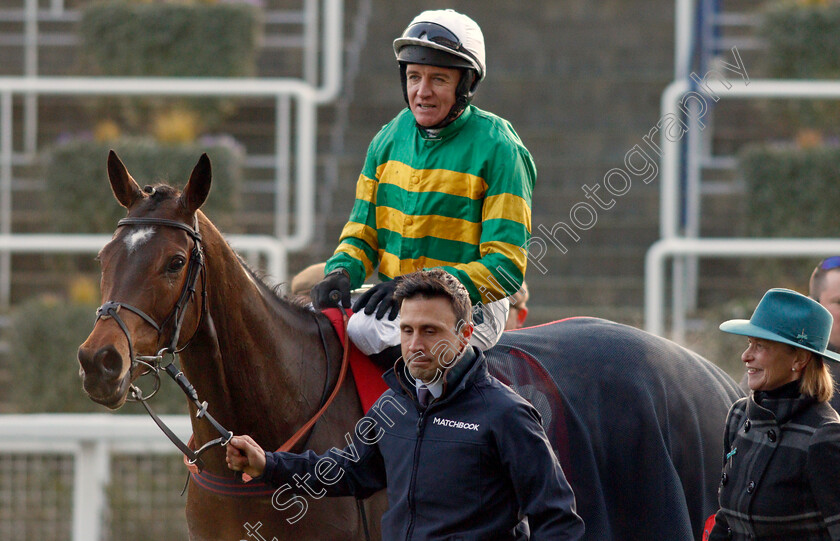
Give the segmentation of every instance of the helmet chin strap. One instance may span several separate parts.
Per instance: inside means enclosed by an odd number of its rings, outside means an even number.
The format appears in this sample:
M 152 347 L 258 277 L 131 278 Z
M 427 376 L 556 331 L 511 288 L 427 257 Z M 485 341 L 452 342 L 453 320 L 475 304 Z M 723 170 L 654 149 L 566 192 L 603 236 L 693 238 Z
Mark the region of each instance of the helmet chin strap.
M 458 96 L 455 102 L 451 108 L 447 116 L 439 123 L 433 126 L 429 127 L 420 126 L 418 123 L 417 126 L 425 130 L 438 130 L 444 128 L 458 118 L 463 112 L 469 104 L 471 100 L 465 96 Z
M 470 103 L 477 87 L 476 80 L 476 73 L 473 69 L 460 68 L 461 75 L 460 80 L 456 88 L 456 100 L 446 117 L 442 121 L 435 125 L 430 127 L 423 126 L 416 124 L 418 128 L 425 130 L 438 130 L 444 128 L 460 116 Z M 405 102 L 410 106 L 407 91 L 407 79 L 406 75 L 407 63 L 399 62 L 400 71 L 401 85 Z

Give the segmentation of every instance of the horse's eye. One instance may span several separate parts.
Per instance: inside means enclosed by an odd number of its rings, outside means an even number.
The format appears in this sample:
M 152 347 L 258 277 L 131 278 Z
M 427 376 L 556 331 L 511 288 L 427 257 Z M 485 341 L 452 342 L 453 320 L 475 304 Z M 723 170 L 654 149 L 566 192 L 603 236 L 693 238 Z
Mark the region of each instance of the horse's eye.
M 167 272 L 175 272 L 180 271 L 184 266 L 187 260 L 183 256 L 177 255 L 172 258 L 169 263 L 167 267 Z

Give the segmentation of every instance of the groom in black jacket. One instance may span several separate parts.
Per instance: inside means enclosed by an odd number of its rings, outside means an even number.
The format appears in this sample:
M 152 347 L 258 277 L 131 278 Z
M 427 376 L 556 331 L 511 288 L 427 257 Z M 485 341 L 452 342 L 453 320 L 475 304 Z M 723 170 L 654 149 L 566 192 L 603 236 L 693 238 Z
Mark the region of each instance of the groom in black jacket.
M 390 387 L 357 425 L 351 446 L 341 450 L 334 448 L 320 456 L 309 450 L 301 454 L 264 452 L 249 436 L 234 436 L 226 450 L 229 467 L 277 486 L 294 483 L 306 497 L 341 496 L 366 497 L 388 486 L 389 508 L 382 517 L 382 539 L 471 539 L 526 540 L 519 522 L 527 516 L 531 540 L 576 540 L 583 537 L 583 520 L 576 514 L 574 496 L 541 426 L 539 414 L 529 403 L 489 374 L 483 352 L 467 344 L 472 333 L 470 300 L 466 289 L 452 276 L 439 268 L 406 275 L 394 294 L 401 307 L 400 321 L 402 358 L 383 376 Z

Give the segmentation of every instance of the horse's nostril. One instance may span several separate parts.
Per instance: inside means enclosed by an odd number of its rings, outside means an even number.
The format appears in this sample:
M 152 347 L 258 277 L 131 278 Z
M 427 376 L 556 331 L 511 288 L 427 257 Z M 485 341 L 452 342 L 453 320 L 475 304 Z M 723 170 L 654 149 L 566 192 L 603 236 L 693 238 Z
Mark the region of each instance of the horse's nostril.
M 123 358 L 114 346 L 110 345 L 102 349 L 97 353 L 97 357 L 100 359 L 103 372 L 109 377 L 116 378 L 122 374 L 123 368 Z
M 97 374 L 107 379 L 116 379 L 123 373 L 123 360 L 121 355 L 114 346 L 109 345 L 92 352 L 86 349 L 80 348 L 78 352 L 78 357 L 81 367 L 81 374 L 91 376 Z

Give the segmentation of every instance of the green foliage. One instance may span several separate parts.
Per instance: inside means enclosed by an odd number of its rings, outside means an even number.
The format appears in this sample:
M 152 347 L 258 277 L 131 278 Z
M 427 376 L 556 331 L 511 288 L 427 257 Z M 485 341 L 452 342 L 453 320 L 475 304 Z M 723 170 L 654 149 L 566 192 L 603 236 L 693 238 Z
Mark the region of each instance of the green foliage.
M 747 185 L 747 217 L 751 235 L 762 237 L 836 237 L 840 229 L 837 210 L 840 206 L 840 192 L 837 188 L 840 183 L 840 147 L 797 148 L 761 145 L 747 147 L 740 158 L 741 169 Z
M 764 13 L 759 32 L 769 45 L 765 57 L 770 77 L 780 79 L 837 79 L 840 75 L 840 4 L 834 3 L 816 5 L 787 0 L 770 4 Z M 840 107 L 836 100 L 793 100 L 780 106 L 778 101 L 770 114 L 786 124 L 799 128 L 815 127 L 835 132 L 840 114 Z
M 148 138 L 126 138 L 105 143 L 79 140 L 70 141 L 46 150 L 41 157 L 50 200 L 54 226 L 61 232 L 110 233 L 115 229 L 117 221 L 127 212 L 114 199 L 107 176 L 106 164 L 109 148 L 115 150 L 140 186 L 163 182 L 182 189 L 202 152 L 206 152 L 211 159 L 213 174 L 212 191 L 202 210 L 209 215 L 220 228 L 229 229 L 233 221 L 233 213 L 237 210 L 243 174 L 243 150 L 230 139 L 207 140 L 196 144 L 174 145 L 160 144 Z
M 127 2 L 92 3 L 84 9 L 79 26 L 81 41 L 81 72 L 93 75 L 146 77 L 246 77 L 255 75 L 259 43 L 262 31 L 261 11 L 253 5 L 240 4 L 131 3 Z M 231 100 L 214 98 L 180 98 L 175 100 L 171 97 L 145 98 L 114 97 L 97 99 L 94 108 L 99 116 L 116 119 L 132 131 L 148 128 L 142 124 L 161 110 L 172 106 L 197 112 L 206 126 L 213 128 L 234 109 Z
M 259 9 L 247 4 L 213 4 L 139 3 L 116 2 L 92 4 L 85 8 L 79 27 L 84 52 L 91 71 L 97 75 L 124 76 L 204 77 L 228 77 L 251 76 L 255 73 L 257 48 L 261 30 Z
M 760 31 L 762 36 L 768 43 L 767 57 L 771 76 L 784 79 L 813 78 L 836 79 L 840 74 L 840 4 L 832 3 L 821 5 L 806 5 L 800 2 L 783 1 L 771 4 L 765 12 Z
M 55 297 L 41 297 L 26 302 L 13 311 L 11 333 L 11 365 L 14 383 L 11 387 L 11 399 L 24 412 L 80 412 L 101 411 L 83 392 L 75 352 L 92 327 L 96 306 L 76 304 L 67 304 Z
M 31 299 L 15 308 L 11 315 L 12 322 L 10 332 L 10 364 L 13 384 L 10 389 L 11 401 L 20 413 L 62 412 L 67 413 L 108 411 L 102 406 L 91 401 L 82 389 L 77 358 L 77 350 L 93 328 L 96 307 L 88 304 L 67 302 L 54 296 L 45 296 Z M 164 413 L 186 413 L 186 400 L 180 390 L 167 378 L 162 383 L 162 391 L 151 400 L 155 410 Z M 139 404 L 127 404 L 120 412 L 134 414 L 146 413 Z M 153 384 L 151 380 L 140 383 L 141 388 L 151 390 Z
M 747 147 L 740 155 L 740 166 L 746 185 L 746 213 L 747 235 L 758 237 L 823 237 L 836 238 L 840 230 L 840 222 L 837 211 L 840 206 L 840 151 L 838 147 L 799 148 L 788 146 L 755 145 Z M 751 260 L 747 265 L 747 273 L 758 283 L 769 283 L 774 287 L 786 287 L 800 291 L 807 290 L 807 280 L 819 258 L 787 258 L 783 260 L 760 261 Z

